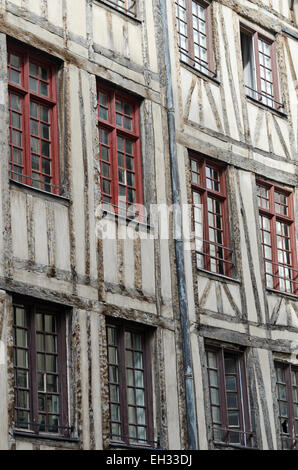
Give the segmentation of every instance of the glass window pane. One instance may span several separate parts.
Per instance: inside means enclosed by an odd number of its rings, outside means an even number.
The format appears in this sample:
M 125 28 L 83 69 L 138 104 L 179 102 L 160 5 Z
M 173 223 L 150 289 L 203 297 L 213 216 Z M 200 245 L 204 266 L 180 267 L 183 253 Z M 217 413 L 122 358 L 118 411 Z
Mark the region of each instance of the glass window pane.
M 45 338 L 45 346 L 46 352 L 49 352 L 54 353 L 57 351 L 56 336 L 52 335 L 46 335 Z
M 220 408 L 218 407 L 212 406 L 212 416 L 213 422 L 217 423 L 221 423 L 220 410 Z
M 46 378 L 47 388 L 47 392 L 52 393 L 58 393 L 58 377 L 55 375 L 51 375 L 47 374 Z
M 21 112 L 21 98 L 19 96 L 12 94 L 11 97 L 11 107 L 13 110 Z
M 109 376 L 110 382 L 113 382 L 118 383 L 118 367 L 113 366 L 109 366 Z
M 226 374 L 235 373 L 236 373 L 236 364 L 237 362 L 235 358 L 231 357 L 225 357 L 224 361 L 225 363 L 225 370 Z
M 237 389 L 237 381 L 235 376 L 226 376 L 226 390 L 229 391 L 236 391 Z
M 127 385 L 130 386 L 134 386 L 134 377 L 133 370 L 131 369 L 127 369 L 126 373 L 127 375 Z
M 142 389 L 138 389 L 138 387 L 135 391 L 136 397 L 136 404 L 140 406 L 144 406 L 145 404 L 144 390 Z
M 137 423 L 140 424 L 146 424 L 146 418 L 145 409 L 143 408 L 137 408 Z
M 38 80 L 37 80 L 34 78 L 30 77 L 29 80 L 29 86 L 30 90 L 36 93 L 38 92 Z
M 17 390 L 17 406 L 21 408 L 29 408 L 29 393 L 26 391 L 19 390 L 18 392 Z
M 110 400 L 114 402 L 119 402 L 119 386 L 115 385 L 110 385 Z
M 228 414 L 228 422 L 229 426 L 236 426 L 236 427 L 240 426 L 240 421 L 239 412 L 233 411 L 229 411 Z
M 16 308 L 15 311 L 16 325 L 23 327 L 26 327 L 27 325 L 27 318 L 25 310 L 21 308 Z
M 128 419 L 130 424 L 135 424 L 136 422 L 136 417 L 135 408 L 130 406 L 128 408 Z
M 40 82 L 40 93 L 45 96 L 49 96 L 49 85 L 43 82 Z
M 49 372 L 57 372 L 57 360 L 56 356 L 48 355 L 46 355 L 46 370 Z
M 27 331 L 25 330 L 17 329 L 16 334 L 16 344 L 17 346 L 26 348 L 27 346 Z
M 19 387 L 24 388 L 28 388 L 28 372 L 24 370 L 17 370 L 16 373 L 16 386 Z
M 134 364 L 135 368 L 142 369 L 143 367 L 143 354 L 139 352 L 135 352 L 134 355 Z
M 218 385 L 218 375 L 217 371 L 210 370 L 209 373 L 210 385 L 213 386 L 217 387 Z
M 220 401 L 219 403 L 219 390 L 217 389 L 211 388 L 210 392 L 211 394 L 211 404 L 215 405 L 219 405 Z
M 28 366 L 28 355 L 27 351 L 22 350 L 18 349 L 17 352 L 17 365 L 18 367 L 27 368 Z
M 54 415 L 49 415 L 48 418 L 48 430 L 49 432 L 58 433 L 59 429 L 58 427 L 59 425 L 59 417 Z
M 9 62 L 12 67 L 19 69 L 21 65 L 21 61 L 20 57 L 14 54 L 9 54 Z
M 142 387 L 144 386 L 143 373 L 142 371 L 135 370 L 135 383 L 136 387 Z
M 114 421 L 120 421 L 120 407 L 119 405 L 111 404 L 111 420 Z
M 20 84 L 21 82 L 21 73 L 12 69 L 11 68 L 10 75 L 10 81 L 16 84 Z
M 135 404 L 135 400 L 134 389 L 129 387 L 127 390 L 128 400 L 128 404 L 133 405 Z
M 46 411 L 46 404 L 45 395 L 43 394 L 39 394 L 38 397 L 38 410 L 44 412 Z
M 29 74 L 35 77 L 38 77 L 38 66 L 35 64 L 31 62 L 29 64 Z
M 227 405 L 228 409 L 238 409 L 238 397 L 236 393 L 228 393 L 227 396 Z

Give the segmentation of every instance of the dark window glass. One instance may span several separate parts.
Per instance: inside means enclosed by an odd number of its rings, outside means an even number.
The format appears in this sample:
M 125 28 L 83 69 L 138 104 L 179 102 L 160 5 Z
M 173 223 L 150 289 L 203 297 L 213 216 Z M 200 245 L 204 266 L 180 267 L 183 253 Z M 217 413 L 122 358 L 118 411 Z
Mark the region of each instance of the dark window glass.
M 14 360 L 15 382 L 15 428 L 33 431 L 37 433 L 49 433 L 64 435 L 68 434 L 67 421 L 66 358 L 65 347 L 65 321 L 64 314 L 55 312 L 45 308 L 27 304 L 14 306 Z
M 247 95 L 270 107 L 278 109 L 282 106 L 278 101 L 279 97 L 276 59 L 275 42 L 268 39 L 257 33 L 242 27 L 241 32 L 241 46 L 244 75 Z
M 139 107 L 136 101 L 127 96 L 120 95 L 113 90 L 99 86 L 98 91 L 98 119 L 100 151 L 101 179 L 101 190 L 102 200 L 109 209 L 115 212 L 131 218 L 142 217 L 143 194 L 140 146 L 139 125 Z
M 198 0 L 176 0 L 175 4 L 176 10 L 176 20 L 180 54 L 181 60 L 199 71 L 211 76 L 215 76 L 212 49 L 211 5 L 207 2 Z
M 282 448 L 286 450 L 297 449 L 296 443 L 298 440 L 298 369 L 288 364 L 275 363 L 277 380 L 276 389 L 279 408 L 280 433 L 282 444 Z
M 49 61 L 41 59 L 24 46 L 23 48 L 8 43 L 9 108 L 10 120 L 10 174 L 12 180 L 29 185 L 44 191 L 59 194 L 59 166 L 58 143 L 57 96 L 56 83 L 56 66 Z
M 265 275 L 266 287 L 296 295 L 298 292 L 298 277 L 296 247 L 295 236 L 295 225 L 293 203 L 293 194 L 280 188 L 268 183 L 259 181 L 257 184 L 257 196 L 259 211 L 259 217 L 261 233 L 261 240 L 263 251 Z
M 213 437 L 214 441 L 243 446 L 253 446 L 252 435 L 249 425 L 249 419 L 247 395 L 245 372 L 244 359 L 242 354 L 232 352 L 221 349 L 215 349 L 207 349 L 207 359 L 210 397 L 213 428 Z
M 225 170 L 217 164 L 205 158 L 191 155 L 190 163 L 193 204 L 194 230 L 197 267 L 215 273 L 232 277 L 233 273 L 233 254 L 230 246 L 227 197 L 226 193 Z
M 150 365 L 148 354 L 148 339 L 144 331 L 124 325 L 114 324 L 109 324 L 107 328 L 108 350 L 109 386 L 110 408 L 110 422 L 111 440 L 120 441 L 130 444 L 148 445 L 152 440 L 151 382 Z

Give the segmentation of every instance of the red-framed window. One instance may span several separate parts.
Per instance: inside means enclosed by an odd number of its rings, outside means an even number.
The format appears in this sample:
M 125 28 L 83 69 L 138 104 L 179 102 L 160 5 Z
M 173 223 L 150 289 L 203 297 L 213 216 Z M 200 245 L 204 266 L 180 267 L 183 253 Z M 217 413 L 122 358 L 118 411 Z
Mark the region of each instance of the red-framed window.
M 230 247 L 228 212 L 228 204 L 226 188 L 226 180 L 225 167 L 218 163 L 208 159 L 191 154 L 190 158 L 193 211 L 195 244 L 197 267 L 218 274 L 225 275 L 231 277 L 233 274 L 233 253 Z
M 298 449 L 297 441 L 298 443 L 298 368 L 294 367 L 290 364 L 280 363 L 276 363 L 275 366 L 277 381 L 276 385 L 277 389 L 277 397 L 279 408 L 280 436 L 283 450 Z
M 207 2 L 199 0 L 175 0 L 176 14 L 176 20 L 180 53 L 181 60 L 198 70 L 210 76 L 215 76 L 214 67 L 212 39 L 211 4 Z
M 64 313 L 45 305 L 34 304 L 17 299 L 14 304 L 13 311 L 14 344 L 15 408 L 14 424 L 16 429 L 33 432 L 37 434 L 56 434 L 68 437 L 70 431 L 68 424 L 66 362 L 66 329 Z
M 149 445 L 153 444 L 152 392 L 150 349 L 148 333 L 143 328 L 131 325 L 121 321 L 117 321 L 109 320 L 107 324 L 108 361 L 109 375 L 110 432 L 110 437 L 112 441 L 122 442 L 128 444 Z
M 264 181 L 257 180 L 257 193 L 261 234 L 261 240 L 263 251 L 266 286 L 273 289 L 292 294 L 298 295 L 298 278 L 294 212 L 293 199 L 293 193 L 289 191 Z
M 117 91 L 99 84 L 98 87 L 98 120 L 100 153 L 101 187 L 102 201 L 106 204 L 112 206 L 116 212 L 134 216 L 141 211 L 143 203 L 142 171 L 141 158 L 139 112 L 139 103 L 129 95 Z
M 229 350 L 222 347 L 218 348 L 208 345 L 206 348 L 208 372 L 209 389 L 212 419 L 213 437 L 214 441 L 249 447 L 253 446 L 253 436 L 250 427 L 245 366 L 244 356 L 242 352 Z
M 25 184 L 44 191 L 59 194 L 59 157 L 58 134 L 57 101 L 56 76 L 57 70 L 56 65 L 25 46 L 23 47 L 8 42 L 8 73 L 9 107 L 10 151 L 10 176 L 12 180 Z
M 274 41 L 259 33 L 241 25 L 241 43 L 242 57 L 246 90 L 247 95 L 272 108 L 279 109 L 284 106 L 279 101 L 279 94 L 278 77 L 276 57 L 276 45 Z

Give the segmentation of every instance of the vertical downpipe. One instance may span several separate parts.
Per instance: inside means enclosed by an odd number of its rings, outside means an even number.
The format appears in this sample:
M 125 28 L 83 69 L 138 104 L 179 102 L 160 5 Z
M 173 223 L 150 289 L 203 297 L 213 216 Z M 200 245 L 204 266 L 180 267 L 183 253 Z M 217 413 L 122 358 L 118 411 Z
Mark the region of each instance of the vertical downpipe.
M 186 285 L 184 259 L 184 249 L 182 233 L 181 204 L 179 181 L 176 140 L 175 113 L 172 83 L 171 65 L 169 43 L 168 23 L 167 14 L 167 0 L 160 0 L 161 19 L 163 35 L 163 48 L 166 86 L 167 113 L 169 142 L 169 148 L 173 204 L 174 204 L 173 218 L 177 275 L 182 341 L 183 349 L 184 371 L 186 398 L 187 426 L 188 434 L 188 445 L 189 449 L 194 450 L 198 449 L 197 423 L 196 414 L 193 372 L 188 313 L 188 303 Z

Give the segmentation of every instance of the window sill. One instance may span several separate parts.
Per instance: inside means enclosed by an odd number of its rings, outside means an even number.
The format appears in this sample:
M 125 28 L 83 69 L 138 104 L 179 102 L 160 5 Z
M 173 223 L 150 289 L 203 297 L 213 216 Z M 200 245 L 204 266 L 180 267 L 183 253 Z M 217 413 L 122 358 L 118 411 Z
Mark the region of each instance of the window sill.
M 57 441 L 61 442 L 61 441 L 74 443 L 78 443 L 81 441 L 77 438 L 68 438 L 63 436 L 44 434 L 36 434 L 32 432 L 29 431 L 25 432 L 27 431 L 13 430 L 13 435 L 17 437 L 23 437 L 35 439 L 40 439 L 44 440 Z
M 117 222 L 121 221 L 121 223 L 132 224 L 137 227 L 141 227 L 145 230 L 149 231 L 153 230 L 154 232 L 154 227 L 149 224 L 134 219 L 130 219 L 130 218 L 106 209 L 102 209 L 102 211 L 103 217 L 100 219 L 104 219 L 106 217 L 112 220 L 116 220 Z
M 150 446 L 152 445 L 148 445 L 140 444 L 141 445 L 126 444 L 122 442 L 109 441 L 109 448 L 133 449 L 136 450 L 136 449 L 143 450 L 153 451 L 159 450 L 163 450 L 160 446 L 155 447 Z
M 219 441 L 213 441 L 214 446 L 219 447 L 227 448 L 231 448 L 239 450 L 259 450 L 255 447 L 244 446 L 239 444 L 234 444 L 226 443 Z
M 214 77 L 212 77 L 209 75 L 203 72 L 198 70 L 194 67 L 192 66 L 180 59 L 180 62 L 183 66 L 184 67 L 190 71 L 196 74 L 196 75 L 204 80 L 209 80 L 219 86 L 221 85 L 221 82 Z
M 9 180 L 11 184 L 19 187 L 24 189 L 27 192 L 35 195 L 38 194 L 45 198 L 50 199 L 55 199 L 58 201 L 65 203 L 66 205 L 70 205 L 71 204 L 71 200 L 67 197 L 47 192 L 41 190 L 25 184 L 23 183 L 18 182 L 12 179 Z
M 285 113 L 276 109 L 266 105 L 262 103 L 256 99 L 248 95 L 246 95 L 246 99 L 250 101 L 262 109 L 272 112 L 272 113 L 278 115 L 276 116 L 282 117 L 287 119 L 288 117 L 289 116 Z
M 113 11 L 118 12 L 119 14 L 127 19 L 133 20 L 131 21 L 138 24 L 142 24 L 144 22 L 141 20 L 136 16 L 126 11 L 122 11 L 120 8 L 115 5 L 111 4 L 108 0 L 95 0 L 95 3 L 101 4 L 105 6 L 109 9 Z
M 221 281 L 225 281 L 238 284 L 241 284 L 241 280 L 240 279 L 227 276 L 219 274 L 214 273 L 201 268 L 197 268 L 197 272 L 206 275 L 206 277 L 209 277 L 215 280 Z
M 282 297 L 286 297 L 297 301 L 298 295 L 292 294 L 285 292 L 284 292 L 274 289 L 266 287 L 266 290 L 271 293 L 276 294 Z

